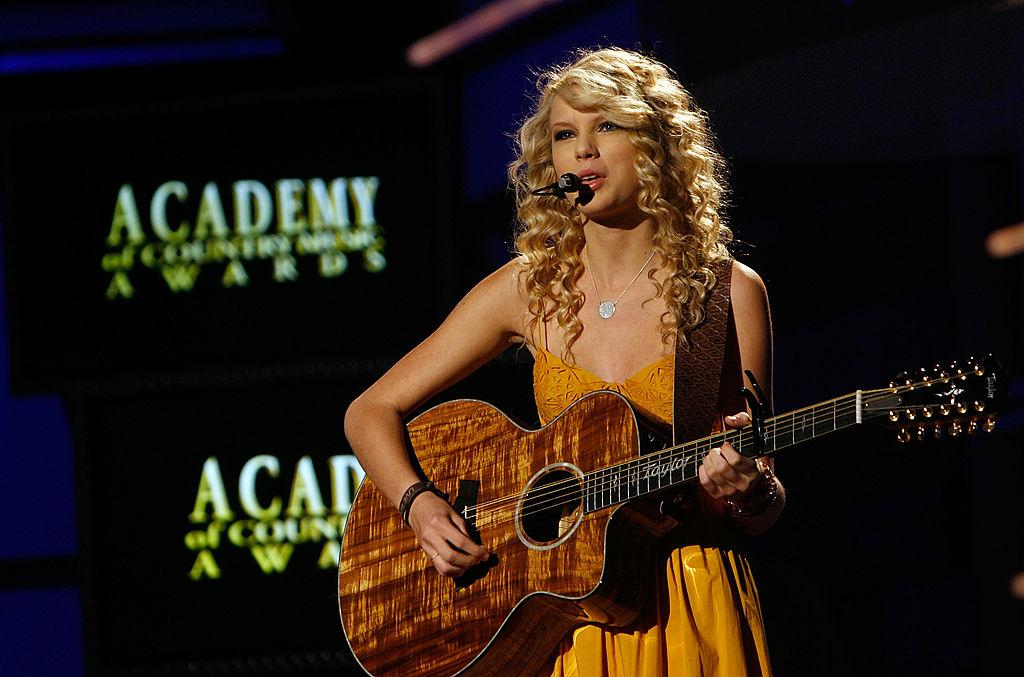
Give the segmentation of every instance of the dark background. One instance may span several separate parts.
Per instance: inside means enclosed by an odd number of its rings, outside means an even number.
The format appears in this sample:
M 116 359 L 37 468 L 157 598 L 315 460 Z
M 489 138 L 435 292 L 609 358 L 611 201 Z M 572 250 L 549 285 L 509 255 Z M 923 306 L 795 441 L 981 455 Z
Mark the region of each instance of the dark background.
M 428 78 L 390 78 L 358 86 L 258 86 L 247 92 L 189 97 L 185 91 L 167 92 L 182 98 L 151 99 L 144 106 L 110 103 L 52 113 L 27 112 L 10 120 L 6 155 L 10 170 L 7 193 L 8 253 L 11 293 L 12 386 L 23 393 L 74 388 L 94 383 L 143 385 L 158 376 L 189 374 L 206 380 L 212 371 L 236 372 L 271 365 L 283 369 L 355 359 L 364 363 L 389 358 L 407 343 L 410 327 L 426 327 L 443 309 L 437 296 L 430 293 L 398 315 L 388 310 L 415 277 L 451 281 L 451 226 L 445 182 L 448 145 L 443 120 L 444 90 Z M 119 252 L 129 241 L 125 230 L 117 247 L 108 247 L 102 226 L 111 223 L 120 186 L 131 185 L 147 242 L 161 242 L 151 230 L 149 202 L 158 186 L 172 178 L 188 187 L 188 198 L 167 200 L 167 220 L 173 229 L 183 220 L 195 227 L 203 185 L 215 182 L 231 236 L 234 232 L 232 183 L 240 179 L 261 181 L 276 201 L 275 180 L 319 177 L 327 186 L 336 177 L 376 177 L 375 217 L 384 232 L 386 266 L 378 272 L 364 270 L 362 250 L 348 252 L 349 268 L 336 278 L 317 274 L 317 257 L 293 251 L 298 278 L 286 284 L 273 280 L 273 258 L 238 259 L 249 275 L 245 287 L 222 287 L 223 262 L 201 266 L 191 291 L 172 293 L 160 272 L 144 267 L 140 246 L 135 247 L 135 265 L 126 273 L 133 287 L 133 298 L 105 298 L 113 274 L 98 265 L 107 252 Z M 430 131 L 418 144 L 418 162 L 433 169 L 416 173 L 388 152 L 395 129 L 408 123 L 408 102 L 417 101 L 417 123 Z M 265 234 L 276 235 L 277 213 Z M 357 213 L 352 204 L 348 218 L 355 224 Z M 311 219 L 303 196 L 302 212 Z
M 162 524 L 177 556 L 202 457 L 217 451 L 225 468 L 256 453 L 278 453 L 285 468 L 305 453 L 321 458 L 348 451 L 340 426 L 346 403 L 435 325 L 466 290 L 509 256 L 513 213 L 504 178 L 513 132 L 533 92 L 531 70 L 569 57 L 572 48 L 615 45 L 645 49 L 670 64 L 706 110 L 731 168 L 731 224 L 741 244 L 738 254 L 763 276 L 771 296 L 775 336 L 775 399 L 778 412 L 887 382 L 897 371 L 993 351 L 1006 367 L 1014 394 L 994 435 L 922 446 L 896 444 L 889 433 L 865 428 L 794 449 L 777 461 L 789 495 L 785 514 L 752 550 L 776 674 L 975 675 L 1016 663 L 1024 609 L 1008 590 L 1011 577 L 1023 569 L 1021 363 L 1024 338 L 1024 257 L 987 255 L 986 237 L 1024 219 L 1024 6 L 1020 3 L 810 1 L 785 3 L 558 2 L 423 70 L 407 65 L 404 52 L 412 42 L 488 4 L 480 1 L 367 5 L 234 0 L 227 2 L 1 4 L 0 23 L 4 190 L 0 195 L 6 323 L 0 362 L 0 504 L 8 524 L 0 554 L 0 674 L 347 674 L 350 666 L 338 623 L 333 572 L 245 578 L 198 595 L 147 528 Z M 99 213 L 107 225 L 113 201 L 87 189 L 132 166 L 134 175 L 190 181 L 346 175 L 341 159 L 377 163 L 388 182 L 407 181 L 411 190 L 378 220 L 415 225 L 385 249 L 394 259 L 387 284 L 351 269 L 334 283 L 303 279 L 294 293 L 267 286 L 260 297 L 208 294 L 166 301 L 159 314 L 174 319 L 156 332 L 139 315 L 108 318 L 82 287 L 92 271 L 37 259 L 24 204 L 37 205 L 59 225 L 63 214 Z M 446 394 L 478 396 L 532 421 L 528 364 L 510 352 Z M 94 349 L 108 332 L 148 339 L 154 348 L 133 355 L 126 370 L 99 369 Z M 232 166 L 232 133 L 247 126 L 265 130 L 268 150 Z M 157 146 L 122 138 L 107 146 L 99 137 L 116 129 L 164 129 L 160 120 L 186 121 Z M 59 251 L 76 255 L 98 240 L 71 229 L 53 234 Z M 314 137 L 345 150 L 318 155 L 301 142 Z M 224 167 L 210 167 L 191 152 L 213 146 Z M 393 312 L 367 317 L 382 298 Z

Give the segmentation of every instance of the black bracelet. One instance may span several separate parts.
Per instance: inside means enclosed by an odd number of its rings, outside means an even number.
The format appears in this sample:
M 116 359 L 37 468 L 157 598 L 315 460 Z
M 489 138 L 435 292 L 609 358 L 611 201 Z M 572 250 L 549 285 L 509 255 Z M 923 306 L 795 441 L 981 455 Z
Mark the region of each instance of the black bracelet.
M 732 517 L 756 517 L 764 514 L 779 497 L 778 483 L 770 467 L 758 459 L 758 465 L 761 472 L 758 486 L 752 487 L 748 494 L 740 499 L 726 499 L 725 502 Z
M 433 493 L 447 502 L 449 498 L 447 494 L 436 487 L 432 481 L 421 481 L 415 483 L 408 488 L 403 495 L 400 501 L 398 509 L 404 521 L 408 524 L 409 515 L 413 502 L 421 493 L 428 492 Z

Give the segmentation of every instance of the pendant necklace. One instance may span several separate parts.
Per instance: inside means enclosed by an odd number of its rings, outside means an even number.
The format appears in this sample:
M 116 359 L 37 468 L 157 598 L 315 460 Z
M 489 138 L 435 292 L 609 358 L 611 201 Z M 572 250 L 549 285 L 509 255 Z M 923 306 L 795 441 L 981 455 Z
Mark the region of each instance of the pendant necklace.
M 643 266 L 634 277 L 626 286 L 614 301 L 606 299 L 600 302 L 598 309 L 598 315 L 603 319 L 610 319 L 615 313 L 617 304 L 624 294 L 640 276 L 647 267 L 653 258 L 656 250 L 650 253 L 651 254 Z M 600 293 L 591 267 L 589 264 L 589 257 L 585 261 L 595 287 L 595 291 L 599 297 Z

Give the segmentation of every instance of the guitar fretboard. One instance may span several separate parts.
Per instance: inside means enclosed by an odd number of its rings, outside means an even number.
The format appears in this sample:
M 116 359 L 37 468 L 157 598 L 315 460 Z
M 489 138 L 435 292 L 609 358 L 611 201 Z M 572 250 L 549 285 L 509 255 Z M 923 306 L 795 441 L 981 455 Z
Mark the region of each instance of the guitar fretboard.
M 862 390 L 828 401 L 769 418 L 764 423 L 764 444 L 759 444 L 751 427 L 723 432 L 649 454 L 638 459 L 586 473 L 584 487 L 584 509 L 589 513 L 665 489 L 696 481 L 701 463 L 710 451 L 728 442 L 740 453 L 751 458 L 770 455 L 778 451 L 854 425 L 869 417 L 883 415 L 892 402 L 889 398 L 876 399 L 869 404 L 862 400 Z

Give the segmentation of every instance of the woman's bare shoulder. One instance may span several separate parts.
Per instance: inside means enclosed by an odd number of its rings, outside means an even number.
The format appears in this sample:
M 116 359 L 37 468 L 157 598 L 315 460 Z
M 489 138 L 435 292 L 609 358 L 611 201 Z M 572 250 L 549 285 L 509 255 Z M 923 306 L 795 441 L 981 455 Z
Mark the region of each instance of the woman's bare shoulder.
M 732 264 L 731 277 L 731 296 L 733 304 L 748 307 L 752 306 L 756 307 L 767 306 L 767 291 L 764 281 L 756 271 L 744 263 L 734 260 Z
M 524 270 L 522 260 L 515 258 L 503 264 L 480 281 L 466 294 L 453 311 L 453 315 L 457 317 L 468 314 L 478 321 L 485 321 L 489 324 L 496 325 L 514 341 L 520 341 L 525 329 L 524 319 L 528 310 L 527 296 L 524 291 L 522 280 Z
M 522 281 L 524 270 L 523 262 L 517 258 L 513 258 L 486 276 L 470 290 L 465 299 L 484 301 L 489 304 L 493 304 L 496 310 L 503 308 L 510 310 L 516 310 L 520 308 L 526 299 Z

